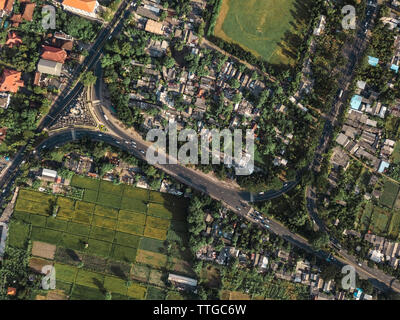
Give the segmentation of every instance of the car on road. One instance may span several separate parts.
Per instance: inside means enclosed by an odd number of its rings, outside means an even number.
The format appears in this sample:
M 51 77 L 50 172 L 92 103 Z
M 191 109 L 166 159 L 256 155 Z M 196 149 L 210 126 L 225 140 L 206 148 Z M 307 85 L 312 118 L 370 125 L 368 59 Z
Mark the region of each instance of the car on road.
M 141 153 L 144 154 L 145 154 L 145 151 L 144 150 L 140 150 Z
M 109 121 L 108 117 L 104 114 L 104 117 L 106 121 Z
M 239 211 L 241 211 L 241 208 L 238 206 L 236 206 L 236 209 Z
M 112 37 L 112 36 L 111 34 L 108 38 L 109 41 Z
M 119 144 L 120 144 L 120 141 L 116 140 L 116 143 Z
M 259 195 L 263 195 L 265 193 L 263 192 L 259 192 Z
M 360 262 L 358 262 L 358 266 L 360 266 L 361 268 L 362 264 L 361 262 Z
M 98 134 L 99 137 L 103 136 L 101 135 L 103 134 Z

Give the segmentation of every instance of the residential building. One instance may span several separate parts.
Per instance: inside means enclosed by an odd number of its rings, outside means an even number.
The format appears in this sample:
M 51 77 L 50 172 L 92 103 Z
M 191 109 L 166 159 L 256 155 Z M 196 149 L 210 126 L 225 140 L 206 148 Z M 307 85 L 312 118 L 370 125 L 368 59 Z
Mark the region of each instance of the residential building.
M 38 65 L 38 69 L 37 67 L 38 72 L 52 75 L 59 76 L 60 76 L 62 67 L 62 63 L 57 62 L 43 59 L 40 59 Z
M 64 0 L 62 3 L 64 10 L 69 11 L 76 14 L 94 18 L 96 17 L 96 12 L 98 8 L 99 4 L 96 0 Z
M 0 92 L 9 92 L 16 93 L 19 89 L 19 88 L 24 86 L 24 82 L 21 79 L 21 72 L 14 70 L 8 69 L 4 69 L 2 75 L 0 79 Z

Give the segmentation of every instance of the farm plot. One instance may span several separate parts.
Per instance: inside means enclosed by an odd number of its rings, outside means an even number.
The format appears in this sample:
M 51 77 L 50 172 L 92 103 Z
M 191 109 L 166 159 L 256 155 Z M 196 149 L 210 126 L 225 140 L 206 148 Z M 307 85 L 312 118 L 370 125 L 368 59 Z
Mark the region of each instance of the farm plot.
M 105 193 L 109 193 L 114 194 L 120 196 L 122 196 L 124 189 L 124 185 L 122 184 L 115 184 L 109 181 L 101 180 L 100 185 L 99 192 Z
M 184 234 L 187 229 L 184 221 L 171 220 L 176 214 L 177 208 L 186 214 L 183 204 L 178 202 L 183 199 L 168 195 L 172 204 L 148 202 L 151 196 L 154 201 L 162 202 L 159 194 L 151 195 L 148 190 L 105 183 L 101 185 L 95 180 L 78 178 L 75 182 L 80 183 L 84 182 L 86 187 L 96 188 L 100 190 L 84 189 L 99 193 L 98 200 L 104 194 L 101 205 L 99 202 L 75 200 L 59 196 L 52 199 L 52 203 L 46 203 L 46 214 L 39 210 L 31 201 L 19 196 L 17 202 L 24 210 L 16 211 L 10 226 L 14 224 L 21 230 L 14 233 L 8 240 L 18 246 L 26 246 L 28 238 L 33 241 L 33 252 L 34 260 L 44 258 L 55 261 L 57 281 L 65 287 L 71 299 L 103 299 L 106 291 L 112 291 L 112 299 L 144 299 L 147 294 L 147 283 L 151 282 L 153 286 L 165 286 L 164 281 L 167 262 L 166 249 L 164 243 L 168 232 L 174 228 Z M 186 256 L 172 253 L 174 259 L 171 266 L 183 273 L 188 274 L 184 260 Z M 149 293 L 149 297 L 164 297 L 166 293 L 155 288 Z M 59 208 L 56 218 L 49 215 L 50 209 L 55 203 Z M 120 205 L 113 204 L 105 200 L 106 196 L 117 197 Z M 129 279 L 146 283 L 146 287 L 135 282 L 128 288 L 125 283 Z M 173 252 L 176 245 L 185 246 L 183 242 L 173 243 Z M 153 214 L 147 214 L 148 206 L 152 206 Z M 36 204 L 43 207 L 43 203 L 37 202 Z
M 391 181 L 387 180 L 384 185 L 383 193 L 382 194 L 379 200 L 380 203 L 385 206 L 391 209 L 392 208 L 397 197 L 399 192 L 399 185 Z
M 250 0 L 244 2 L 240 0 L 222 0 L 222 6 L 214 30 L 214 35 L 228 42 L 236 43 L 257 56 L 263 57 L 266 61 L 276 64 L 292 64 L 295 52 L 294 48 L 299 46 L 302 38 L 298 31 L 304 29 L 310 16 L 307 6 L 312 1 L 280 0 Z
M 78 175 L 74 175 L 71 180 L 71 186 L 77 187 L 85 189 L 95 190 L 96 192 L 99 188 L 100 182 L 100 180 L 94 179 L 87 177 L 80 176 Z
M 142 263 L 153 266 L 159 268 L 165 267 L 167 261 L 167 257 L 165 255 L 145 250 L 138 249 L 136 257 L 136 262 L 141 263 Z
M 51 260 L 53 261 L 56 250 L 56 246 L 51 244 L 46 243 L 37 241 L 33 241 L 32 251 L 32 255 L 43 258 Z
M 391 218 L 388 230 L 389 235 L 393 237 L 393 238 L 397 238 L 399 237 L 400 229 L 400 212 L 399 210 L 395 210 L 392 215 L 392 218 Z
M 388 225 L 389 220 L 391 216 L 391 213 L 378 207 L 374 207 L 374 209 L 371 220 L 370 229 L 373 233 L 380 234 L 386 232 Z
M 9 245 L 16 248 L 24 248 L 27 244 L 27 242 L 29 238 L 30 227 L 29 225 L 19 221 L 11 221 L 8 232 L 8 240 L 7 240 Z

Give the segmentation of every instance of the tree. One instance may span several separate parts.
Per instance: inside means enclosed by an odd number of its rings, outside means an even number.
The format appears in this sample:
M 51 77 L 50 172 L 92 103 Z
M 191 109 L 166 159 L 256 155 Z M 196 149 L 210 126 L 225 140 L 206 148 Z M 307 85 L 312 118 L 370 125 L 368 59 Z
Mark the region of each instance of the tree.
M 329 235 L 326 233 L 320 233 L 312 242 L 312 246 L 314 250 L 319 250 L 323 248 L 327 245 L 329 244 Z
M 88 72 L 83 72 L 81 76 L 80 80 L 86 88 L 92 85 L 97 81 L 97 77 L 94 75 L 92 71 L 86 71 Z

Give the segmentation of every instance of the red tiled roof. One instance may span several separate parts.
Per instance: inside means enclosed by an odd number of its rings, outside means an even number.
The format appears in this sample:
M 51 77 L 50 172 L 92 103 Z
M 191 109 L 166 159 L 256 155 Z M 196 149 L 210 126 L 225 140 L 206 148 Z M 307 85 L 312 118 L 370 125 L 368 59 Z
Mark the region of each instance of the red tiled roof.
M 6 137 L 7 128 L 0 128 L 0 143 L 4 141 Z
M 11 48 L 15 45 L 22 44 L 22 40 L 16 33 L 12 31 L 13 32 L 8 33 L 8 37 L 6 43 L 7 46 Z
M 64 63 L 66 58 L 67 58 L 67 54 L 65 50 L 59 48 L 48 46 L 43 46 L 44 51 L 43 52 L 41 56 L 41 58 L 46 59 L 44 60 L 49 60 L 61 63 Z
M 7 0 L 7 3 L 4 10 L 10 12 L 13 10 L 14 0 Z
M 75 8 L 91 13 L 95 10 L 96 2 L 96 0 L 64 0 L 62 3 L 63 5 Z
M 27 3 L 25 6 L 22 18 L 28 21 L 32 21 L 33 17 L 33 13 L 36 5 L 35 3 Z
M 0 0 L 0 10 L 3 10 L 4 9 L 6 4 L 6 0 Z
M 10 287 L 8 287 L 7 291 L 7 295 L 15 295 L 16 293 L 16 288 Z
M 19 89 L 19 87 L 23 87 L 24 83 L 21 79 L 21 72 L 15 70 L 5 69 L 4 69 L 2 75 L 0 79 L 0 91 L 3 92 L 9 92 L 16 93 Z
M 10 19 L 10 21 L 14 22 L 15 23 L 21 23 L 22 21 L 22 15 L 20 14 L 16 15 L 15 13 Z
M 41 75 L 40 72 L 35 72 L 35 74 L 34 83 L 32 84 L 37 85 L 39 84 L 40 76 Z

